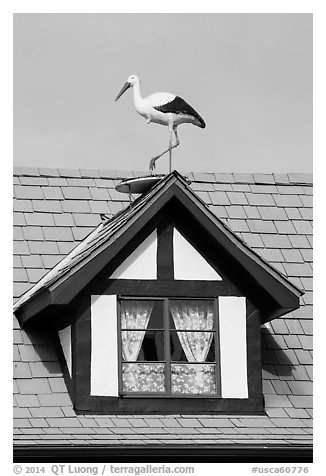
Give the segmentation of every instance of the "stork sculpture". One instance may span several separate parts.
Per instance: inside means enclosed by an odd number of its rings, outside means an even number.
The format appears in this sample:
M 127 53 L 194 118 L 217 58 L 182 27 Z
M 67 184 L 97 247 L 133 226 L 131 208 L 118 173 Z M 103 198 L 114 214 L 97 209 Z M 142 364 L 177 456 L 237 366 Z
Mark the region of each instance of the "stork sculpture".
M 143 99 L 140 92 L 140 79 L 135 75 L 130 75 L 115 100 L 116 101 L 122 96 L 127 89 L 132 88 L 134 103 L 136 110 L 141 116 L 145 118 L 148 124 L 152 122 L 163 125 L 168 126 L 169 130 L 169 147 L 158 155 L 151 159 L 149 169 L 152 170 L 155 168 L 155 162 L 169 151 L 169 172 L 171 172 L 172 166 L 172 149 L 176 148 L 180 143 L 178 137 L 177 130 L 177 126 L 184 123 L 191 123 L 201 128 L 205 128 L 205 123 L 201 116 L 185 101 L 180 97 L 170 93 L 160 92 L 152 94 Z M 174 133 L 176 142 L 172 145 L 173 132 Z

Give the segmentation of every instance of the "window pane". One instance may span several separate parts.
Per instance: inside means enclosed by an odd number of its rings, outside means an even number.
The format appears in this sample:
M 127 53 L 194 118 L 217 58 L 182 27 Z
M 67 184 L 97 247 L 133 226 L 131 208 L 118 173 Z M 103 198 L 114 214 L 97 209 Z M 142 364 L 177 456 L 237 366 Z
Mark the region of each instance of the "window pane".
M 164 331 L 143 331 L 133 330 L 131 331 L 122 331 L 122 357 L 123 361 L 164 361 Z
M 197 362 L 215 362 L 215 338 L 213 332 L 191 332 L 170 331 L 170 341 L 171 361 Z
M 154 303 L 147 328 L 150 329 L 162 329 L 164 328 L 163 319 L 163 301 L 159 300 L 154 300 L 153 303 Z
M 214 327 L 214 310 L 213 301 L 203 300 L 170 300 L 170 328 L 180 330 L 212 330 Z
M 171 364 L 171 389 L 173 394 L 216 394 L 216 364 Z
M 150 393 L 165 392 L 165 376 L 164 372 L 165 364 L 144 364 L 136 363 L 132 364 L 122 363 L 122 388 L 123 392 L 135 392 Z
M 138 357 L 137 361 L 164 361 L 165 358 L 164 353 L 164 331 L 146 331 L 146 332 Z

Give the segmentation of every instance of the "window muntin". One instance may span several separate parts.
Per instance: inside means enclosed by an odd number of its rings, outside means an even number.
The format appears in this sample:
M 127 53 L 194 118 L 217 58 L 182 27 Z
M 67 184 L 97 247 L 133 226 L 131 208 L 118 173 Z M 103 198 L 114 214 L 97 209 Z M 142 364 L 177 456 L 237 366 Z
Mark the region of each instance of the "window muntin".
M 120 362 L 120 390 L 122 395 L 139 395 L 139 394 L 176 396 L 180 395 L 197 396 L 216 396 L 218 392 L 218 376 L 217 325 L 217 303 L 215 299 L 177 299 L 159 298 L 155 299 L 129 298 L 120 298 Z

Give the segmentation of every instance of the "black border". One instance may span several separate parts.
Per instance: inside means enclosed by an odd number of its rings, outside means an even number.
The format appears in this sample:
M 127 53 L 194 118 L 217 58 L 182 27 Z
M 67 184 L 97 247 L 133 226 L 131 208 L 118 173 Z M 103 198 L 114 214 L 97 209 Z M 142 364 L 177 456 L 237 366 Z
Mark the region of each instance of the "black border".
M 129 445 L 109 446 L 100 445 L 84 446 L 74 446 L 46 445 L 38 446 L 27 445 L 14 447 L 13 456 L 14 463 L 50 463 L 54 462 L 97 463 L 152 463 L 159 463 L 163 462 L 172 463 L 287 463 L 313 463 L 313 447 L 306 445 L 271 445 L 267 446 L 246 444 L 240 445 L 183 445 L 173 446 L 169 445 L 161 446 L 147 444 L 134 446 Z

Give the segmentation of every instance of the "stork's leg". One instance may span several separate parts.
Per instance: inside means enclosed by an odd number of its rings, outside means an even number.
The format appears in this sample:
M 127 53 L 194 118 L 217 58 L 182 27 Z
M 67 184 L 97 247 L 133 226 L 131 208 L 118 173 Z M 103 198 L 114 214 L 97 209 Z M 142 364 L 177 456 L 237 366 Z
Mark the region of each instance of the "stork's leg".
M 155 167 L 155 161 L 164 155 L 168 152 L 177 147 L 180 143 L 178 138 L 177 131 L 176 127 L 172 129 L 175 135 L 176 143 L 170 147 L 170 145 L 169 144 L 169 148 L 165 150 L 160 154 L 151 159 L 149 167 L 150 170 L 153 170 Z M 172 145 L 172 135 L 170 132 L 170 137 L 171 143 Z
M 171 173 L 172 169 L 172 139 L 173 127 L 168 128 L 170 129 L 170 133 L 169 138 L 169 173 Z

